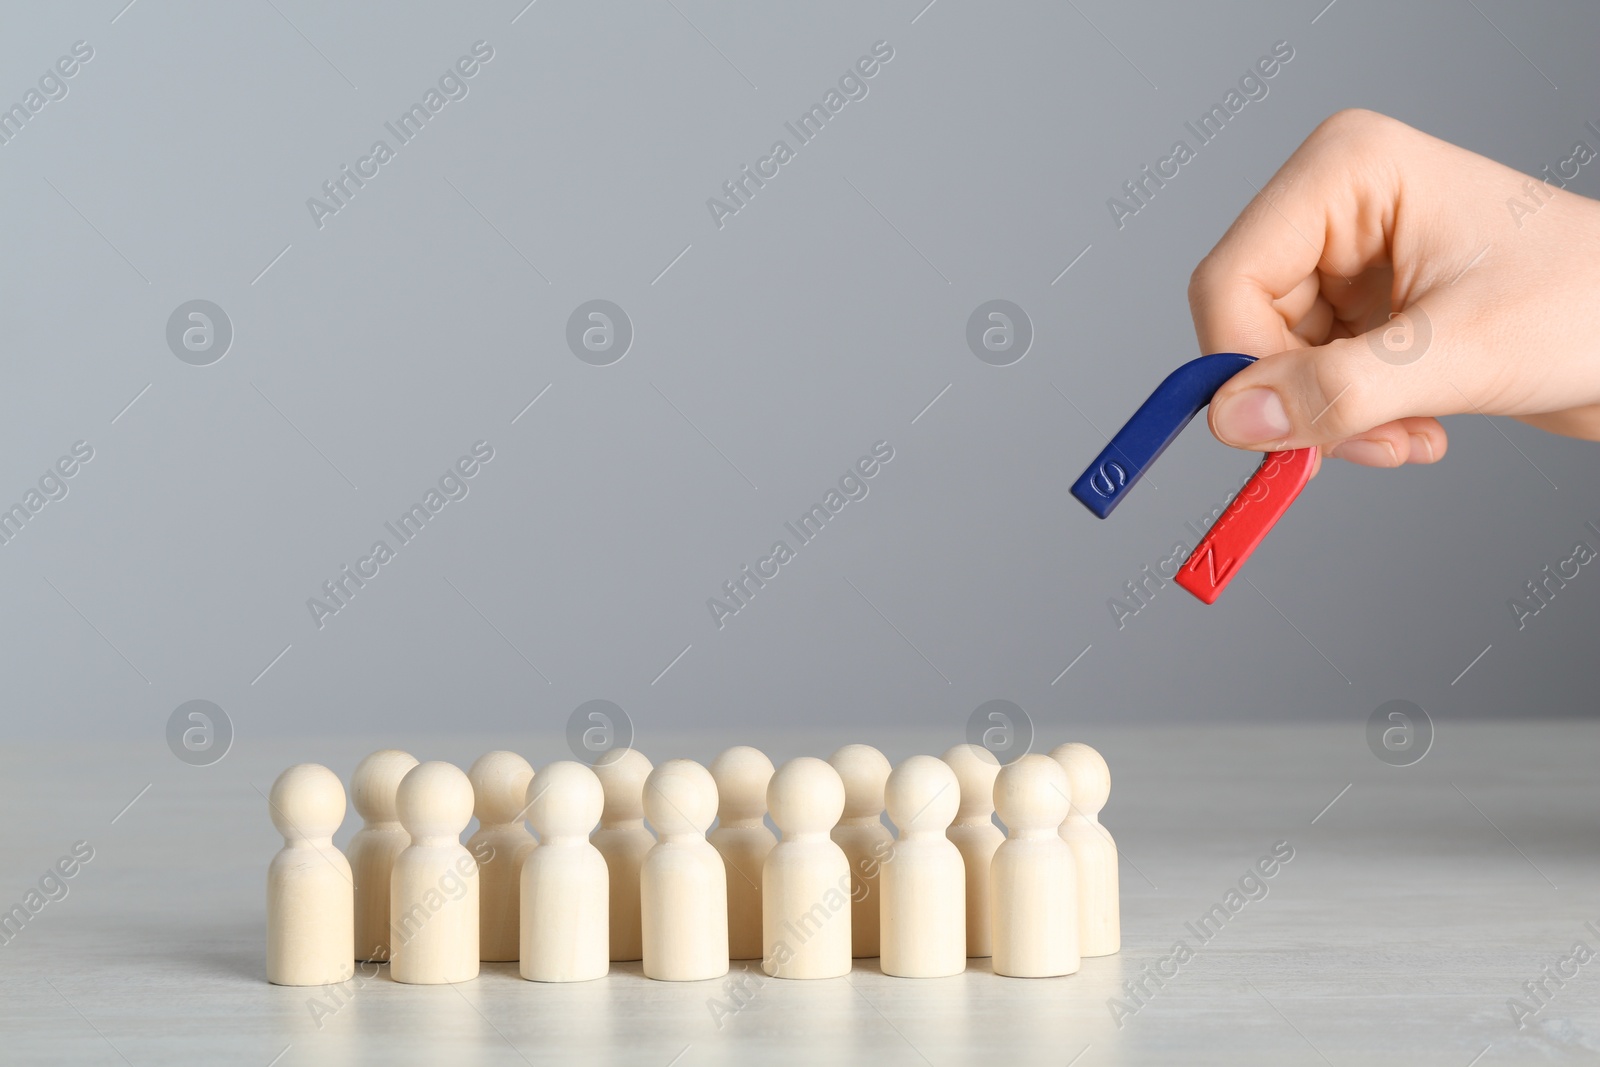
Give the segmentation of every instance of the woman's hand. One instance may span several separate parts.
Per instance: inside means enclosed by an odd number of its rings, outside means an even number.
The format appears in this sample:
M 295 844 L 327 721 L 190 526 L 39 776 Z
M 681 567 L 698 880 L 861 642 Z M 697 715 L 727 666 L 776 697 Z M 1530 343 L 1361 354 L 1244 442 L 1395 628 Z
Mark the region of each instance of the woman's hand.
M 1318 445 L 1325 454 L 1373 467 L 1435 462 L 1444 456 L 1448 439 L 1436 416 L 1471 412 L 1511 416 L 1551 432 L 1600 441 L 1600 205 L 1374 113 L 1345 110 L 1328 119 L 1301 145 L 1194 271 L 1188 295 L 1202 351 L 1232 351 L 1264 357 L 1223 385 L 1209 406 L 1210 429 L 1224 443 L 1261 452 Z

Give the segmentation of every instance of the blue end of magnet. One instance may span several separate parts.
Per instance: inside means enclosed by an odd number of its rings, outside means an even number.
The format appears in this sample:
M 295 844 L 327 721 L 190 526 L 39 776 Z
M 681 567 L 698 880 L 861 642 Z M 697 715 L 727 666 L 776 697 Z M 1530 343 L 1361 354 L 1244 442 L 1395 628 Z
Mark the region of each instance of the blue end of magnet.
M 1227 380 L 1253 362 L 1256 357 L 1235 353 L 1220 353 L 1201 356 L 1175 369 L 1151 394 L 1074 483 L 1070 493 L 1099 518 L 1105 519 L 1148 469 Z

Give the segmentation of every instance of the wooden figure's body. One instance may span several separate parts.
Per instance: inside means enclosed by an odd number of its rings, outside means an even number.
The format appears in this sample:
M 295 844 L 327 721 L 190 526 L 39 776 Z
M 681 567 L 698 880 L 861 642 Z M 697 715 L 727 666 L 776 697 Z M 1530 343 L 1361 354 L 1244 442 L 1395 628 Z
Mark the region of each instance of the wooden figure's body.
M 933 756 L 920 755 L 908 758 L 889 777 L 885 792 L 887 812 L 899 831 L 893 850 L 882 866 L 879 884 L 881 911 L 880 940 L 881 970 L 887 975 L 915 978 L 944 977 L 961 973 L 966 965 L 965 865 L 958 848 L 944 835 L 960 804 L 958 780 L 949 766 Z
M 644 823 L 643 786 L 653 767 L 647 758 L 634 749 L 613 749 L 604 753 L 591 767 L 603 786 L 605 798 L 600 825 L 589 838 L 606 862 L 609 879 L 609 950 L 611 961 L 633 961 L 642 959 L 640 876 L 645 857 L 657 840 Z
M 541 845 L 527 856 L 520 873 L 520 974 L 525 979 L 548 982 L 577 982 L 605 977 L 609 968 L 608 921 L 609 877 L 605 860 L 587 837 L 600 817 L 605 797 L 599 780 L 587 765 L 565 760 L 545 767 L 527 788 L 527 817 L 541 836 Z
M 391 749 L 374 752 L 358 763 L 351 780 L 351 798 L 365 825 L 351 839 L 346 848 L 354 885 L 354 958 L 359 961 L 387 961 L 391 955 L 389 914 L 391 877 L 395 859 L 410 842 L 410 836 L 399 823 L 396 808 L 396 795 L 401 778 L 419 762 L 407 752 Z
M 524 808 L 532 794 L 528 789 L 535 772 L 525 759 L 511 751 L 490 751 L 474 762 L 467 775 L 474 792 L 474 813 L 481 824 L 466 845 L 478 865 L 479 899 L 479 954 L 482 961 L 508 962 L 519 959 L 519 917 L 521 905 L 521 867 L 526 857 L 539 843 L 523 824 Z
M 269 798 L 269 813 L 285 844 L 270 863 L 267 876 L 267 979 L 278 985 L 323 985 L 347 981 L 354 975 L 354 894 L 351 870 L 345 856 L 334 847 L 332 837 L 342 823 L 346 807 L 344 787 L 332 770 L 317 764 L 299 764 L 285 770 L 273 784 Z
M 1110 794 L 1110 770 L 1100 753 L 1084 743 L 1067 743 L 1057 747 L 1049 754 L 1064 768 L 1070 781 L 1071 811 L 1058 832 L 1072 850 L 1077 873 L 1080 949 L 1082 957 L 1106 956 L 1120 951 L 1120 900 L 1118 851 L 1112 836 L 1100 823 L 1099 814 Z
M 880 820 L 884 810 L 884 786 L 892 770 L 887 758 L 876 748 L 863 744 L 851 744 L 837 750 L 828 761 L 841 778 L 845 791 L 845 803 L 842 815 L 831 829 L 831 838 L 845 854 L 852 878 L 851 900 L 852 956 L 859 958 L 877 957 L 880 953 L 880 869 L 893 846 L 894 838 Z
M 718 789 L 718 826 L 706 836 L 722 857 L 726 871 L 730 960 L 761 959 L 763 952 L 761 875 L 765 859 L 777 840 L 765 823 L 767 788 L 775 768 L 762 752 L 747 746 L 736 746 L 721 753 L 708 768 Z
M 479 972 L 479 883 L 476 860 L 460 843 L 460 835 L 472 817 L 473 793 L 470 781 L 460 769 L 448 763 L 430 762 L 415 766 L 402 780 L 397 795 L 398 817 L 413 841 L 396 859 L 391 886 L 392 979 L 406 984 L 442 984 L 472 980 Z
M 1046 977 L 1075 973 L 1080 967 L 1075 869 L 1071 849 L 1059 836 L 1059 827 L 1070 807 L 1070 786 L 1065 770 L 1048 756 L 1028 753 L 1002 768 L 996 780 L 994 799 L 999 816 L 1009 829 L 1007 839 L 997 850 L 990 866 L 994 973 L 1016 977 Z
M 645 857 L 640 877 L 643 972 L 647 978 L 670 981 L 694 981 L 720 977 L 729 970 L 726 875 L 722 858 L 704 837 L 716 814 L 717 798 L 715 782 L 705 768 L 691 760 L 677 759 L 665 762 L 650 773 L 644 787 L 644 812 L 661 837 Z
M 789 761 L 773 775 L 768 788 L 768 808 L 782 835 L 766 859 L 763 871 L 763 970 L 778 978 L 818 979 L 846 976 L 851 970 L 852 872 L 844 852 L 828 835 L 844 809 L 846 788 L 831 764 L 808 756 Z
M 981 746 L 964 742 L 951 748 L 942 758 L 956 774 L 961 794 L 958 812 L 946 835 L 960 852 L 964 864 L 966 897 L 966 949 L 968 957 L 987 957 L 992 955 L 990 872 L 993 855 L 1006 836 L 994 823 L 993 786 L 1000 769 L 998 758 Z

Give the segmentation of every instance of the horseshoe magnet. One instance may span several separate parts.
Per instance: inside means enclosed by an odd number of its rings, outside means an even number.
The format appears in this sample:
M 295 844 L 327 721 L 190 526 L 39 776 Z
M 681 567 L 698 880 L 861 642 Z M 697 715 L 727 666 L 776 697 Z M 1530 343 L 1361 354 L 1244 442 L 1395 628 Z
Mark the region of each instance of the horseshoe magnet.
M 1106 519 L 1155 461 L 1229 378 L 1255 361 L 1254 357 L 1237 353 L 1220 353 L 1201 356 L 1177 368 L 1163 380 L 1073 484 L 1071 493 L 1099 518 Z M 1218 518 L 1176 574 L 1174 581 L 1206 604 L 1214 603 L 1237 571 L 1297 497 L 1309 479 L 1315 456 L 1314 447 L 1266 454 L 1260 467 Z

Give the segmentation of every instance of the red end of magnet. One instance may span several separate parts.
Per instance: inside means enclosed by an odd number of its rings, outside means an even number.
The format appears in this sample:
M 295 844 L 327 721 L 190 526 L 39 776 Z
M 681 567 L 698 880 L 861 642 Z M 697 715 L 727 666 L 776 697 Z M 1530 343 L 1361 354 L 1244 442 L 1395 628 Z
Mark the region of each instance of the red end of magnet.
M 1206 604 L 1214 603 L 1245 561 L 1285 513 L 1309 480 L 1315 460 L 1314 447 L 1269 453 L 1259 468 L 1213 525 L 1180 569 L 1175 579 L 1176 583 Z

